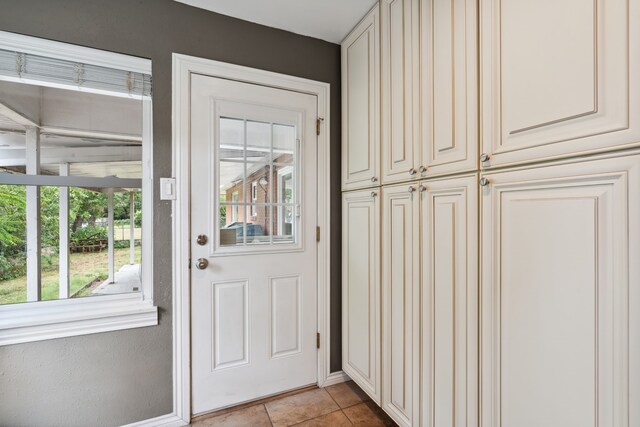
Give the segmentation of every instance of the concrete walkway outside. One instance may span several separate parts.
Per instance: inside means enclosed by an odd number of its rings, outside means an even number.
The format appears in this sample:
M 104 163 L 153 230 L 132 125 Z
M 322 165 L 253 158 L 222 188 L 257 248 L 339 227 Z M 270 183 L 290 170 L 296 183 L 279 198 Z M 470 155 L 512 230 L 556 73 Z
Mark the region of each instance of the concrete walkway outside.
M 115 273 L 114 278 L 114 283 L 108 283 L 108 279 L 101 283 L 92 293 L 95 294 L 114 294 L 136 292 L 140 290 L 141 286 L 141 275 L 140 264 L 135 264 L 129 265 L 130 264 L 122 266 L 120 270 Z

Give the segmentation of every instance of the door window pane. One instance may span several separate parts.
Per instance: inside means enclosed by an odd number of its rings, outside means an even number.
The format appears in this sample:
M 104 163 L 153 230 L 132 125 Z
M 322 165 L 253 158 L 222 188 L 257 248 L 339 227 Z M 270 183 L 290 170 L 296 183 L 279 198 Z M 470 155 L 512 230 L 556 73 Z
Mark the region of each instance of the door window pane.
M 240 120 L 221 118 L 219 123 L 220 127 L 220 139 L 219 156 L 220 160 L 244 162 L 244 122 Z
M 218 180 L 220 193 L 218 198 L 220 205 L 218 227 L 219 246 L 256 246 L 260 245 L 270 247 L 277 244 L 296 243 L 296 235 L 299 207 L 297 158 L 299 154 L 295 126 L 270 122 L 246 120 L 224 117 L 219 119 L 219 146 L 217 150 Z
M 273 125 L 274 137 L 274 144 L 273 163 L 277 165 L 292 165 L 294 161 L 294 157 L 296 141 L 295 132 L 295 127 L 291 126 L 277 125 Z

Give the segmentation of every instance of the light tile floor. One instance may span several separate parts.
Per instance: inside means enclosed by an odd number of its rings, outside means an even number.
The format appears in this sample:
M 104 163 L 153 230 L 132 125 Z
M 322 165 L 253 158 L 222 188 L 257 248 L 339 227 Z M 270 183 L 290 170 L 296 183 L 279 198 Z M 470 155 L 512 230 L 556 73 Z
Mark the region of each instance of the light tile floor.
M 295 425 L 308 427 L 335 426 L 364 426 L 371 427 L 396 425 L 366 394 L 351 381 L 319 389 L 314 389 L 272 400 L 265 403 L 241 408 L 237 410 L 201 419 L 190 425 L 194 427 L 202 427 L 221 426 L 225 427 L 264 426 L 282 427 Z

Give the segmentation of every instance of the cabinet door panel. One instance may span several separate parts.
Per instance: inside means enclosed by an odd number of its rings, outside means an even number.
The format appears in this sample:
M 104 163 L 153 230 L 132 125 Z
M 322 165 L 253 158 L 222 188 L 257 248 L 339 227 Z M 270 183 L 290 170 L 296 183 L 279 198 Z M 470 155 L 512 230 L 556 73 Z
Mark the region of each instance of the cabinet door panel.
M 630 398 L 640 389 L 640 366 L 638 317 L 640 313 L 638 264 L 640 235 L 639 231 L 640 155 L 627 156 L 489 174 L 489 186 L 483 188 L 483 241 L 482 245 L 483 267 L 481 288 L 482 320 L 481 338 L 482 358 L 482 426 L 513 425 L 524 427 L 545 426 L 553 427 L 592 425 L 624 427 L 640 423 L 637 410 L 630 410 Z
M 640 0 L 567 0 L 562 2 L 531 0 L 481 0 L 482 89 L 483 125 L 482 145 L 484 152 L 491 154 L 491 160 L 482 166 L 495 166 L 547 159 L 640 144 L 640 56 L 636 54 L 640 48 L 640 21 L 634 18 L 640 11 Z
M 379 17 L 377 5 L 347 37 L 342 44 L 342 81 L 343 85 L 342 100 L 343 127 L 342 142 L 342 189 L 346 190 L 374 186 L 380 178 L 380 92 Z
M 418 0 L 381 0 L 381 25 L 382 133 L 382 183 L 389 183 L 407 180 L 415 177 L 409 170 L 416 168 L 417 150 L 415 145 L 418 140 L 418 123 L 416 117 L 418 110 L 418 96 L 414 96 L 414 83 L 417 79 L 418 59 L 417 39 L 418 23 Z
M 476 174 L 468 177 L 423 182 L 427 190 L 421 194 L 422 262 L 422 336 L 422 425 L 426 427 L 453 426 L 464 426 L 469 427 L 478 425 L 477 395 L 477 368 L 478 352 L 477 343 L 478 241 L 477 237 L 478 199 L 478 179 Z
M 419 416 L 419 253 L 419 197 L 416 190 L 417 184 L 411 186 L 405 185 L 391 186 L 383 188 L 383 349 L 383 408 L 400 426 L 411 426 L 418 422 Z M 410 186 L 414 191 L 408 192 Z
M 380 334 L 380 208 L 378 189 L 343 193 L 342 282 L 343 326 L 343 369 L 376 403 L 380 404 L 380 365 L 381 361 Z
M 420 77 L 421 81 L 421 164 L 428 166 L 425 176 L 474 170 L 478 164 L 477 109 L 477 8 L 475 0 L 426 0 L 421 3 L 420 17 L 421 61 Z

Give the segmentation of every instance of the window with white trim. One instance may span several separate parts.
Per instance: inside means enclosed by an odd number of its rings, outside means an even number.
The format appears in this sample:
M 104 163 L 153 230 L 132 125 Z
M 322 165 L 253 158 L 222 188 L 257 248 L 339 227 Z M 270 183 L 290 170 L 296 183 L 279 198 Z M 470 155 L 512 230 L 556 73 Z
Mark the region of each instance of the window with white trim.
M 0 345 L 157 324 L 157 308 L 153 306 L 151 251 L 152 242 L 151 97 L 151 64 L 149 60 L 4 32 L 0 32 Z

